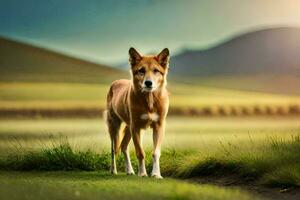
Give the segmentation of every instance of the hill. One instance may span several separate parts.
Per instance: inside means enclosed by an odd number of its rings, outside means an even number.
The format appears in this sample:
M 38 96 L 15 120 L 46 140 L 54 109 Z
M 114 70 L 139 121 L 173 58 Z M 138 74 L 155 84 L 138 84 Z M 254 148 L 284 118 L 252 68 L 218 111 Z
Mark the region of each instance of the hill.
M 250 32 L 233 37 L 226 41 L 211 48 L 202 50 L 185 50 L 173 56 L 170 61 L 170 71 L 169 76 L 170 82 L 182 82 L 212 87 L 260 92 L 295 95 L 300 95 L 300 56 L 297 55 L 300 50 L 300 28 L 283 28 L 273 28 Z M 127 69 L 128 65 L 126 61 L 116 66 L 120 69 Z
M 4 82 L 8 82 L 12 81 L 17 82 L 65 82 L 106 83 L 117 77 L 127 77 L 127 73 L 118 70 L 110 67 L 94 63 L 69 56 L 24 43 L 1 37 L 0 38 L 0 81 Z
M 175 74 L 194 76 L 234 75 L 243 75 L 264 73 L 281 74 L 295 74 L 300 75 L 300 58 L 299 54 L 300 50 L 300 28 L 272 28 L 243 34 L 207 50 L 187 50 L 179 54 L 172 57 L 172 73 Z

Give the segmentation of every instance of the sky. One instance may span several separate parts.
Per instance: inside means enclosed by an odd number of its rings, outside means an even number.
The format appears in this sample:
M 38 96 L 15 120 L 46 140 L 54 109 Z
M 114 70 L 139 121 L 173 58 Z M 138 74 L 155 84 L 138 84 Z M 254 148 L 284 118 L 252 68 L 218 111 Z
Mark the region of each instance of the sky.
M 12 38 L 81 58 L 110 65 L 127 62 L 128 50 L 132 45 L 142 53 L 158 52 L 167 46 L 174 55 L 186 48 L 194 49 L 201 49 L 208 48 L 237 35 L 250 31 L 273 27 L 300 26 L 300 1 L 296 0 L 127 0 L 49 0 L 0 0 L 0 36 Z

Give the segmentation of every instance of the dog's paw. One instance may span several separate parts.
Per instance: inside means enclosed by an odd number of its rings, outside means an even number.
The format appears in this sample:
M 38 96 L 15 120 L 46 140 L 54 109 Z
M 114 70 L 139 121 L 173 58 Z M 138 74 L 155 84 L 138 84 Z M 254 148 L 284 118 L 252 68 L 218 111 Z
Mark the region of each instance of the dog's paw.
M 148 174 L 146 173 L 139 173 L 138 176 L 141 177 L 148 177 Z
M 111 174 L 116 175 L 117 175 L 117 171 L 115 170 L 111 170 Z
M 163 177 L 159 174 L 153 174 L 150 176 L 156 179 L 163 179 Z
M 133 171 L 129 171 L 125 173 L 128 175 L 135 175 L 135 172 Z

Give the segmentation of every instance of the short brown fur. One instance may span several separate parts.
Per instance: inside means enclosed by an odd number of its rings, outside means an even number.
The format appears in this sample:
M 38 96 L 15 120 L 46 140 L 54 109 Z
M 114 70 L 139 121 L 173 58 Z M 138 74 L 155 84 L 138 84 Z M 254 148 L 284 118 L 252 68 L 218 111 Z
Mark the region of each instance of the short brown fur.
M 129 53 L 129 60 L 131 67 L 132 80 L 121 79 L 113 82 L 107 96 L 107 107 L 106 116 L 108 128 L 111 140 L 112 160 L 111 172 L 117 174 L 115 156 L 121 149 L 125 157 L 126 163 L 126 170 L 127 174 L 134 174 L 129 156 L 128 145 L 132 137 L 137 155 L 139 162 L 139 176 L 147 176 L 145 165 L 145 155 L 142 144 L 141 134 L 141 130 L 150 127 L 153 129 L 153 165 L 152 176 L 158 178 L 162 178 L 160 172 L 159 165 L 160 151 L 164 133 L 165 123 L 165 119 L 168 111 L 169 103 L 168 93 L 166 87 L 166 79 L 168 70 L 169 58 L 169 50 L 165 49 L 157 55 L 151 56 L 141 56 L 134 48 L 130 48 Z M 121 134 L 119 132 L 122 121 L 127 125 Z

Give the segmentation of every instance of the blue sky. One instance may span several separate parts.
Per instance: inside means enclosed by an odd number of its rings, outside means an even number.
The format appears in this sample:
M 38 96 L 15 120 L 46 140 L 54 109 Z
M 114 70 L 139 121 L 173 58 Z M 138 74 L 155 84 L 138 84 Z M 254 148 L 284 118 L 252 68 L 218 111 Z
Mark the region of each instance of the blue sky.
M 169 47 L 173 53 L 185 48 L 207 48 L 231 37 L 251 30 L 280 26 L 300 26 L 300 1 L 294 0 L 188 0 L 109 0 L 105 1 L 87 0 L 0 0 L 0 35 L 13 38 L 93 61 L 109 64 L 114 64 L 126 61 L 129 47 L 133 46 L 142 52 L 156 52 L 165 47 Z

